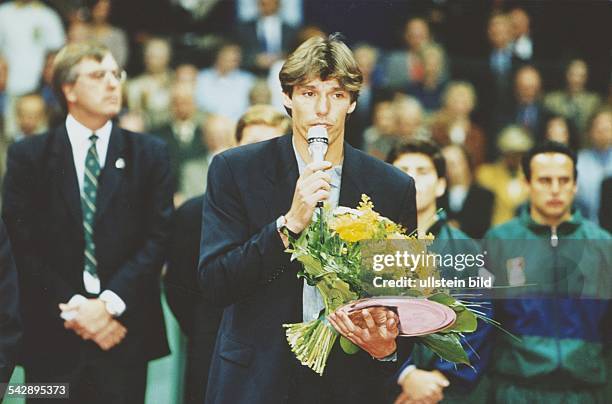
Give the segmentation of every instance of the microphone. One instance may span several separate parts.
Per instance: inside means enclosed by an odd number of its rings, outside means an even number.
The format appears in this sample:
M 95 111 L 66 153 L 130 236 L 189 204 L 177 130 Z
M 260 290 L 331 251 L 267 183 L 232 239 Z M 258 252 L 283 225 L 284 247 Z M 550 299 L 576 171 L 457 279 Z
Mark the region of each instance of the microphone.
M 324 126 L 318 125 L 311 127 L 308 131 L 307 135 L 308 147 L 309 153 L 313 160 L 313 162 L 319 162 L 323 161 L 328 148 L 328 135 L 327 130 Z M 317 208 L 322 208 L 324 203 L 320 200 L 317 204 Z
M 323 161 L 328 148 L 328 136 L 327 129 L 323 126 L 312 126 L 308 131 L 307 135 L 308 147 L 309 153 L 312 158 L 314 162 L 319 162 Z

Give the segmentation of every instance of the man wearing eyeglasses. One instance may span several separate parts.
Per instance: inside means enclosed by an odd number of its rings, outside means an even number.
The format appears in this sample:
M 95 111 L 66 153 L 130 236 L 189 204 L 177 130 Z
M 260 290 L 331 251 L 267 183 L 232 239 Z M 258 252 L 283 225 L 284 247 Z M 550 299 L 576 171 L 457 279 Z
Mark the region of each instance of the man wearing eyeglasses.
M 46 133 L 14 144 L 9 150 L 3 197 L 3 214 L 13 247 L 21 284 L 23 308 L 24 340 L 21 361 L 25 368 L 27 382 L 69 382 L 70 403 L 144 403 L 147 361 L 167 354 L 168 350 L 160 302 L 159 277 L 165 253 L 169 219 L 173 209 L 169 158 L 165 145 L 154 137 L 122 130 L 113 120 L 121 108 L 121 87 L 125 76 L 107 48 L 93 44 L 71 44 L 62 49 L 55 58 L 53 85 L 67 113 L 64 124 Z

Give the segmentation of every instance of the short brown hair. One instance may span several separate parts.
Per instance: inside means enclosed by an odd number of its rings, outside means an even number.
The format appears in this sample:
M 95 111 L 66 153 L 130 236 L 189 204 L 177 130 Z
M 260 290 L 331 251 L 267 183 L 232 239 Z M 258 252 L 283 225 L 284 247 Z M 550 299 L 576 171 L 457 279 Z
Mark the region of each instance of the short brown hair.
M 85 42 L 83 43 L 75 43 L 67 45 L 58 52 L 55 58 L 53 66 L 53 78 L 52 80 L 53 88 L 63 108 L 67 110 L 67 103 L 62 88 L 64 84 L 76 82 L 77 74 L 75 67 L 84 59 L 93 59 L 99 62 L 111 51 L 107 47 L 101 44 L 93 42 Z
M 333 34 L 326 38 L 315 36 L 305 41 L 288 57 L 279 74 L 281 85 L 284 93 L 291 97 L 294 86 L 299 85 L 313 79 L 320 78 L 321 80 L 336 79 L 342 87 L 350 93 L 352 102 L 356 101 L 363 81 L 363 77 L 351 50 L 340 38 L 340 34 Z
M 250 107 L 242 116 L 239 120 L 236 127 L 235 137 L 237 143 L 240 143 L 243 137 L 243 131 L 247 126 L 256 125 L 265 125 L 282 129 L 282 133 L 288 131 L 291 122 L 290 118 L 270 105 L 259 104 Z

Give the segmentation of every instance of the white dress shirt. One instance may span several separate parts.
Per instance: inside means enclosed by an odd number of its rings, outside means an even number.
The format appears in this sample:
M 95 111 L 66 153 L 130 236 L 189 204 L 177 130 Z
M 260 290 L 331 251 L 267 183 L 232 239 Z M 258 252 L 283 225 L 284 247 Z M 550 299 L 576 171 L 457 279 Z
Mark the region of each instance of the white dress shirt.
M 76 120 L 72 115 L 68 114 L 66 121 L 66 127 L 71 148 L 79 187 L 79 193 L 82 195 L 85 171 L 85 162 L 88 150 L 91 145 L 90 137 L 94 132 L 90 129 L 86 127 Z M 104 168 L 110 137 L 112 127 L 112 123 L 109 119 L 100 129 L 94 131 L 98 138 L 96 142 L 96 148 L 99 159 L 100 169 Z M 107 304 L 107 308 L 113 315 L 120 315 L 125 311 L 126 306 L 122 299 L 115 293 L 109 290 L 104 290 L 98 297 Z M 99 278 L 83 270 L 83 279 L 86 292 L 99 295 L 101 287 Z M 71 298 L 70 304 L 74 303 L 79 304 L 87 298 L 78 294 Z M 77 313 L 68 314 L 64 311 L 61 318 L 68 319 Z

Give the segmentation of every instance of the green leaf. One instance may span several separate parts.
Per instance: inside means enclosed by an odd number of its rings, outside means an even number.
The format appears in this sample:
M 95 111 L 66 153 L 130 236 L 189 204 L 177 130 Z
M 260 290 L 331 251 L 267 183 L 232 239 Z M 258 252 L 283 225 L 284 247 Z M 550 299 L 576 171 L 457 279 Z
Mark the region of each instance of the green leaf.
M 343 336 L 341 336 L 340 339 L 340 345 L 345 353 L 348 354 L 356 354 L 360 349 L 359 347 Z
M 456 299 L 449 295 L 445 293 L 437 293 L 427 297 L 427 299 L 444 305 L 449 307 L 454 305 L 457 303 Z
M 467 365 L 471 365 L 465 351 L 460 343 L 459 338 L 456 334 L 446 334 L 442 335 L 438 334 L 432 334 L 420 337 L 419 337 L 422 343 L 442 358 L 448 361 L 456 363 L 462 363 Z
M 456 312 L 457 317 L 453 325 L 450 327 L 444 330 L 444 332 L 451 332 L 449 331 L 458 332 L 474 332 L 477 328 L 477 319 L 475 315 L 469 310 L 464 309 Z

